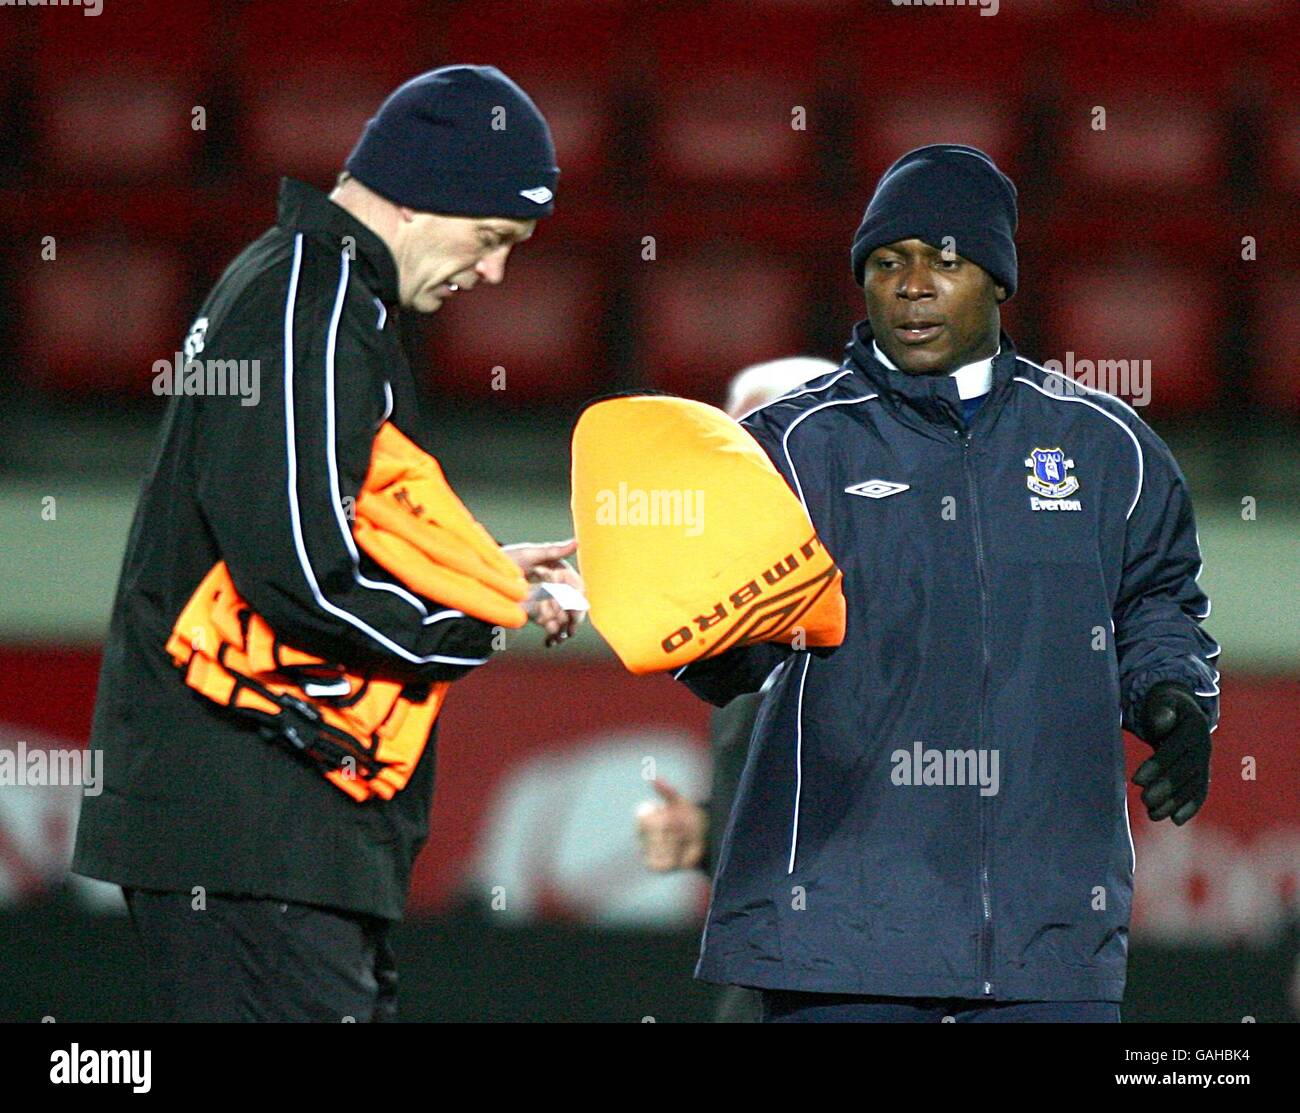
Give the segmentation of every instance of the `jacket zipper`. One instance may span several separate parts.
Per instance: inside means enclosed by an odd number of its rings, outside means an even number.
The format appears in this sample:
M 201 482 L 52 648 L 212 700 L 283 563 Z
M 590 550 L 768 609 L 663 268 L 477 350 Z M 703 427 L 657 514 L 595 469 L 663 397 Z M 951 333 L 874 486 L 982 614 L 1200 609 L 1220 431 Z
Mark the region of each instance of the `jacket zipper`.
M 963 467 L 966 475 L 977 561 L 977 569 L 980 592 L 982 662 L 978 716 L 978 732 L 979 746 L 984 745 L 984 715 L 990 659 L 988 643 L 988 613 L 989 607 L 984 552 L 981 533 L 975 477 L 970 455 L 971 435 L 968 430 L 963 437 L 961 431 L 957 430 L 958 436 L 962 437 Z M 980 939 L 979 973 L 983 995 L 988 996 L 993 992 L 991 978 L 992 923 L 987 847 L 988 810 L 991 798 L 980 794 L 978 801 L 980 827 L 979 834 L 979 857 L 982 917 Z

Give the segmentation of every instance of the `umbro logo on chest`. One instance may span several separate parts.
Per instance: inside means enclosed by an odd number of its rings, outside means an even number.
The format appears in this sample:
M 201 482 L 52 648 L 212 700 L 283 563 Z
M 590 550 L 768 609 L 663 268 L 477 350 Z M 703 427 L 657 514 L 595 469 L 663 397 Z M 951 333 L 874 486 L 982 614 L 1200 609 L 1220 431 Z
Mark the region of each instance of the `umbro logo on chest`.
M 846 493 L 874 499 L 881 499 L 909 490 L 911 485 L 878 479 L 869 479 L 869 480 L 849 486 L 844 489 Z

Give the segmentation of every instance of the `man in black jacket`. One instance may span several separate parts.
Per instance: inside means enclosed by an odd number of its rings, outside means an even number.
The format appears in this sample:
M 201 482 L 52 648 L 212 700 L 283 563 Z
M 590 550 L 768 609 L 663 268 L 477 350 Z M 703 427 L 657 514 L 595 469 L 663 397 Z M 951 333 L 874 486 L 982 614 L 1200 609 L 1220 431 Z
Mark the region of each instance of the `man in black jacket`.
M 72 870 L 121 884 L 146 951 L 156 1012 L 162 1020 L 388 1019 L 394 1013 L 396 976 L 385 932 L 403 913 L 413 861 L 425 840 L 435 772 L 432 738 L 408 783 L 391 801 L 354 802 L 306 762 L 260 738 L 256 728 L 189 689 L 163 649 L 174 622 L 204 574 L 223 559 L 240 594 L 288 645 L 376 676 L 420 684 L 459 678 L 501 648 L 501 629 L 452 609 L 428 605 L 358 550 L 348 526 L 378 427 L 388 420 L 428 452 L 413 376 L 398 341 L 395 317 L 402 308 L 428 313 L 480 283 L 502 282 L 507 255 L 551 209 L 558 172 L 548 126 L 524 91 L 493 67 L 454 66 L 422 75 L 399 88 L 369 122 L 332 197 L 285 179 L 276 225 L 235 259 L 205 301 L 183 347 L 187 368 L 232 360 L 260 375 L 260 399 L 193 393 L 172 398 L 135 517 L 106 644 L 90 745 L 105 753 L 105 789 L 82 810 Z M 569 543 L 508 549 L 530 580 L 580 583 L 565 561 Z M 579 616 L 539 597 L 527 607 L 552 644 L 570 634 Z
M 1217 645 L 1201 625 L 1210 607 L 1197 582 L 1201 561 L 1187 485 L 1166 444 L 1117 397 L 1087 389 L 1020 356 L 1000 324 L 999 305 L 1016 291 L 1016 189 L 984 153 L 968 147 L 938 144 L 907 153 L 882 177 L 852 245 L 852 266 L 867 303 L 840 368 L 756 411 L 742 421 L 796 493 L 842 572 L 848 619 L 844 643 L 833 651 L 769 644 L 747 647 L 680 669 L 679 679 L 717 706 L 768 684 L 718 865 L 697 977 L 762 989 L 768 1020 L 1117 1020 L 1124 987 L 1135 860 L 1127 813 L 1122 724 L 1156 749 L 1134 776 L 1151 819 L 1187 823 L 1207 799 L 1212 731 L 1218 719 Z

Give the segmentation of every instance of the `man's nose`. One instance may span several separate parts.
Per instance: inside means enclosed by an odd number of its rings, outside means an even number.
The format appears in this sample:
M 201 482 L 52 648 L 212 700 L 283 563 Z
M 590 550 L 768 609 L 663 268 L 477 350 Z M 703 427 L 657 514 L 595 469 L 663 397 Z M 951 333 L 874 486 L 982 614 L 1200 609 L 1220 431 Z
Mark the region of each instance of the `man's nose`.
M 899 275 L 898 296 L 908 300 L 915 300 L 936 295 L 930 270 L 924 263 L 908 264 Z
M 484 256 L 477 264 L 475 268 L 482 281 L 492 285 L 500 284 L 504 279 L 506 260 L 510 249 L 506 247 Z

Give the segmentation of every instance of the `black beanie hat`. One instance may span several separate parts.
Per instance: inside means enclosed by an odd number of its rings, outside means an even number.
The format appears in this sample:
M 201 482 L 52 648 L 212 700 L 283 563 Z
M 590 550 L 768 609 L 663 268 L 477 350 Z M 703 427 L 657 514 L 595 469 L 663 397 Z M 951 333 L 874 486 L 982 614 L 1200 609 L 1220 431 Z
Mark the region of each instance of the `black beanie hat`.
M 881 177 L 852 243 L 851 262 L 856 283 L 863 285 L 866 259 L 875 248 L 914 237 L 942 251 L 945 237 L 952 237 L 954 251 L 987 271 L 997 284 L 1006 288 L 1008 299 L 1017 286 L 1017 259 L 1014 238 L 1018 220 L 1016 187 L 985 153 L 973 147 L 939 143 L 915 149 L 902 156 Z
M 424 212 L 469 216 L 492 216 L 526 220 L 551 214 L 559 172 L 549 126 L 528 95 L 499 69 L 489 66 L 451 65 L 420 74 L 393 91 L 370 121 L 344 166 L 356 179 L 392 202 Z

